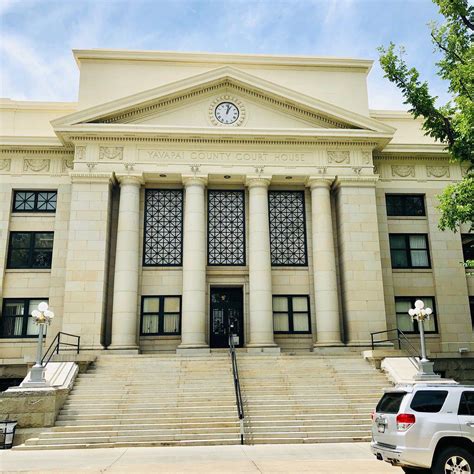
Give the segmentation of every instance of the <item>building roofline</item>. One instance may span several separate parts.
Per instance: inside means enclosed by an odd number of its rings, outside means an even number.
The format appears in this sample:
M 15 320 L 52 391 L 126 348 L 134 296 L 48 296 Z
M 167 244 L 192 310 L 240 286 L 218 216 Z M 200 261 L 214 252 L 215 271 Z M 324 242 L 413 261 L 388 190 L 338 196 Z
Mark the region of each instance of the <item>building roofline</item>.
M 82 60 L 115 60 L 138 61 L 156 61 L 167 62 L 245 64 L 273 66 L 304 67 L 327 67 L 343 69 L 359 69 L 368 74 L 373 64 L 372 60 L 354 58 L 286 55 L 247 54 L 196 52 L 130 50 L 108 49 L 74 49 L 73 54 L 79 68 Z
M 15 100 L 8 98 L 0 98 L 0 109 L 10 109 L 39 110 L 70 110 L 77 107 L 77 102 L 57 102 L 35 101 L 23 101 Z

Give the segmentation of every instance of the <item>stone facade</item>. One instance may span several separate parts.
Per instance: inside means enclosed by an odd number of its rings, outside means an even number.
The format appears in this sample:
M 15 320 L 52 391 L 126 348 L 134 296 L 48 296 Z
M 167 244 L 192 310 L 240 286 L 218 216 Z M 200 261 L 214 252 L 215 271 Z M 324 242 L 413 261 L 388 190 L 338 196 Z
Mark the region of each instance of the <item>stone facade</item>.
M 81 70 L 79 102 L 67 104 L 1 101 L 2 133 L 0 147 L 0 297 L 3 301 L 18 298 L 48 299 L 56 317 L 46 339 L 51 340 L 59 330 L 81 336 L 81 349 L 151 352 L 209 348 L 210 340 L 211 287 L 243 289 L 243 341 L 248 350 L 316 350 L 344 346 L 356 350 L 369 344 L 371 332 L 397 328 L 395 297 L 434 297 L 438 331 L 427 336 L 432 357 L 459 357 L 459 348 L 474 352 L 474 338 L 468 300 L 474 288 L 462 265 L 462 246 L 459 234 L 438 231 L 437 194 L 448 184 L 462 178 L 462 166 L 451 162 L 443 147 L 422 134 L 420 121 L 403 112 L 368 110 L 366 78 L 372 62 L 359 60 L 144 52 L 74 51 Z M 149 189 L 179 189 L 184 191 L 182 259 L 181 265 L 158 266 L 144 265 L 145 191 Z M 207 265 L 207 190 L 242 190 L 245 197 L 245 265 Z M 303 191 L 307 264 L 272 266 L 269 230 L 269 191 Z M 51 269 L 8 268 L 9 239 L 12 232 L 55 232 Z M 180 334 L 163 335 L 140 334 L 143 296 L 181 296 Z M 390 233 L 428 235 L 430 268 L 392 269 L 389 239 Z M 274 333 L 274 295 L 308 295 L 310 332 Z M 58 190 L 56 213 L 14 212 L 12 201 L 16 190 Z M 414 217 L 387 217 L 385 194 L 423 194 L 427 215 Z M 34 354 L 35 339 L 27 337 L 0 338 L 0 360 L 16 365 Z M 240 118 L 232 124 L 221 124 L 214 115 L 215 107 L 225 101 L 237 105 Z M 417 334 L 408 336 L 417 345 Z

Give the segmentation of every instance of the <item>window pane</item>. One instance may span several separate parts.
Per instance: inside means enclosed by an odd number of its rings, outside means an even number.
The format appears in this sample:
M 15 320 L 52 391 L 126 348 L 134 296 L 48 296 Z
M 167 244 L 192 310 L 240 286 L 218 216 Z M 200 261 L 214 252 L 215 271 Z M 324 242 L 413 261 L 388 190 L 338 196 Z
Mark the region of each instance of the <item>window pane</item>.
M 467 392 L 463 392 L 461 397 L 460 404 L 458 412 L 458 415 L 463 415 L 474 416 L 474 391 L 465 391 Z
M 413 249 L 426 249 L 427 247 L 426 236 L 424 235 L 411 235 L 409 236 L 410 248 Z
M 293 330 L 297 332 L 308 332 L 309 330 L 309 321 L 308 314 L 306 313 L 294 313 L 293 316 Z
M 416 392 L 411 403 L 410 408 L 417 412 L 430 413 L 436 413 L 440 411 L 448 395 L 448 391 L 434 390 L 421 390 Z
M 39 326 L 35 324 L 33 319 L 31 315 L 33 311 L 38 309 L 38 305 L 42 302 L 44 301 L 48 302 L 48 300 L 40 299 L 34 299 L 29 301 L 29 311 L 27 329 L 27 335 L 37 335 L 39 332 Z M 45 326 L 44 333 L 45 335 L 46 333 L 46 328 Z
M 165 313 L 174 312 L 179 312 L 180 310 L 180 298 L 178 297 L 165 297 L 164 300 L 164 311 Z
M 30 241 L 33 234 L 28 233 L 12 232 L 11 235 L 11 244 L 12 248 L 19 249 L 29 249 L 30 247 Z
M 424 196 L 404 196 L 405 200 L 405 216 L 425 216 L 424 203 Z
M 403 215 L 403 211 L 402 202 L 400 198 L 400 196 L 394 195 L 386 195 L 386 199 L 387 215 L 390 216 L 399 216 Z
M 38 192 L 37 205 L 37 211 L 55 211 L 56 207 L 57 192 Z
M 143 312 L 148 313 L 158 313 L 159 311 L 159 298 L 148 298 L 148 297 L 143 300 Z
M 36 268 L 51 268 L 52 256 L 52 250 L 38 250 L 33 252 L 32 258 L 31 267 Z
M 170 334 L 174 334 L 179 333 L 179 314 L 165 314 L 164 317 L 164 333 Z
M 35 196 L 34 192 L 24 191 L 17 191 L 15 193 L 14 210 L 26 211 L 30 210 L 34 210 Z
M 396 299 L 396 313 L 408 313 L 408 311 L 411 307 L 411 303 L 409 299 Z
M 38 233 L 34 234 L 35 236 L 35 248 L 45 248 L 52 249 L 53 247 L 53 238 L 54 234 L 50 232 L 48 233 Z
M 406 268 L 409 266 L 407 252 L 404 250 L 391 250 L 392 267 L 395 268 Z
M 29 250 L 12 250 L 10 254 L 10 258 L 9 265 L 10 268 L 24 268 L 29 266 Z
M 274 313 L 274 331 L 277 332 L 289 332 L 288 314 L 286 313 Z
M 394 414 L 398 413 L 401 403 L 403 399 L 407 392 L 388 392 L 383 395 L 376 408 L 376 412 L 379 413 Z
M 424 330 L 428 332 L 436 332 L 435 317 L 434 313 L 433 315 L 432 313 L 429 320 L 425 320 L 424 323 Z
M 411 259 L 412 267 L 428 267 L 429 265 L 428 254 L 426 250 L 419 250 L 415 251 L 411 251 Z
M 414 325 L 412 319 L 410 315 L 406 313 L 397 313 L 397 328 L 404 332 L 413 332 L 414 330 Z
M 462 243 L 464 260 L 474 260 L 474 234 L 463 234 L 462 237 Z
M 23 327 L 24 301 L 13 301 L 11 302 L 7 302 L 4 304 L 3 325 L 3 336 L 21 336 Z
M 304 297 L 293 297 L 292 299 L 293 311 L 308 311 L 308 301 L 307 297 L 303 296 Z
M 273 311 L 288 311 L 288 301 L 287 297 L 273 297 Z
M 390 248 L 393 249 L 405 249 L 406 247 L 406 239 L 404 234 L 390 234 L 389 238 L 390 240 Z
M 157 334 L 159 329 L 159 319 L 158 315 L 143 315 L 142 324 L 142 333 L 145 334 Z

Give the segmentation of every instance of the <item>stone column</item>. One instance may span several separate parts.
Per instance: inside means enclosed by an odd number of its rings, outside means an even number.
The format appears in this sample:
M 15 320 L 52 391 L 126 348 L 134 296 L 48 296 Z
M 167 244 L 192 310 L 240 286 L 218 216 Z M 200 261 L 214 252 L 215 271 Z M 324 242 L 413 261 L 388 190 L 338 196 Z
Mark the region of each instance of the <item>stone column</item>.
M 178 349 L 196 349 L 209 347 L 206 341 L 206 227 L 205 192 L 206 178 L 195 176 L 182 178 L 185 188 L 184 224 L 183 245 L 183 279 L 182 302 L 182 336 L 181 343 Z
M 271 179 L 257 177 L 255 178 L 248 178 L 247 183 L 249 190 L 249 295 L 250 317 L 250 342 L 247 346 L 260 348 L 275 347 L 273 329 L 272 292 L 271 266 L 268 201 L 268 186 Z
M 140 216 L 139 204 L 140 200 L 140 187 L 142 183 L 142 176 L 132 175 L 118 177 L 120 184 L 120 194 L 116 252 L 113 303 L 112 330 L 112 339 L 110 349 L 129 350 L 137 350 L 138 300 L 139 260 L 140 239 L 139 238 Z
M 345 317 L 345 329 L 346 343 L 353 346 L 370 345 L 370 333 L 387 329 L 379 235 L 375 189 L 377 178 L 373 176 L 355 177 L 345 177 L 339 176 L 335 184 L 341 289 L 341 296 Z
M 332 180 L 321 178 L 310 178 L 308 181 L 311 191 L 312 221 L 312 241 L 315 306 L 317 330 L 317 342 L 315 346 L 319 347 L 341 345 L 341 339 L 336 262 L 332 221 L 330 191 Z

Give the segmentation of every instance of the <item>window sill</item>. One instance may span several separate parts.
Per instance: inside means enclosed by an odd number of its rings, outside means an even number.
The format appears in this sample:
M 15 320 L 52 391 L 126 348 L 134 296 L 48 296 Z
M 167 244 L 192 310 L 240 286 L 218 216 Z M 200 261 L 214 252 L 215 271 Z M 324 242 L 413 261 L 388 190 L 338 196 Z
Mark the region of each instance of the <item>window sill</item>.
M 142 270 L 145 271 L 171 271 L 173 270 L 178 271 L 182 271 L 183 268 L 182 265 L 174 265 L 162 266 L 142 265 Z
M 407 269 L 399 268 L 392 268 L 392 272 L 395 273 L 432 273 L 432 268 L 405 268 Z
M 37 344 L 38 336 L 36 335 L 37 336 L 24 337 L 26 336 L 16 337 L 4 337 L 0 336 L 0 344 L 5 342 L 12 343 L 12 342 L 19 343 L 26 343 Z
M 51 273 L 51 268 L 45 269 L 41 269 L 25 268 L 19 269 L 7 268 L 4 273 Z
M 427 220 L 427 216 L 387 216 L 388 221 L 393 220 L 408 220 L 425 221 Z
M 165 340 L 172 340 L 179 339 L 181 338 L 181 334 L 172 334 L 160 335 L 152 334 L 154 335 L 149 334 L 151 335 L 139 335 L 140 339 L 152 340 L 156 339 Z

